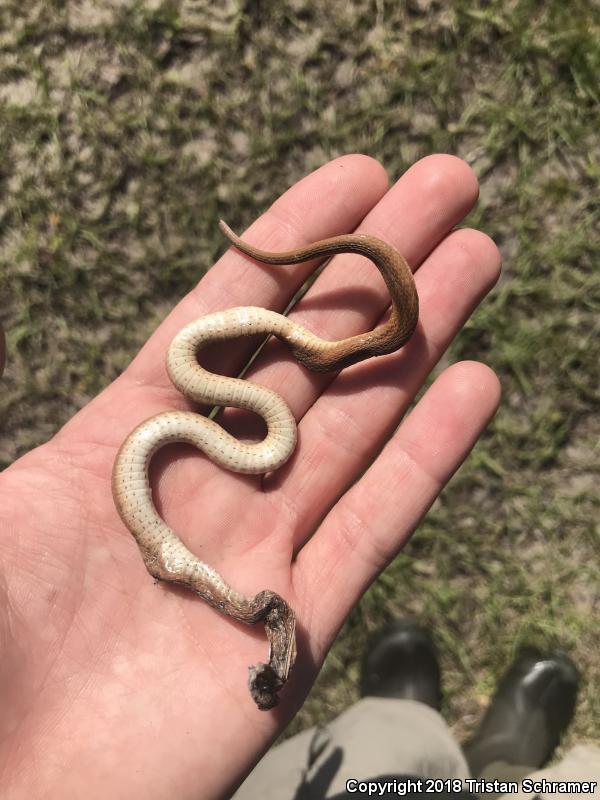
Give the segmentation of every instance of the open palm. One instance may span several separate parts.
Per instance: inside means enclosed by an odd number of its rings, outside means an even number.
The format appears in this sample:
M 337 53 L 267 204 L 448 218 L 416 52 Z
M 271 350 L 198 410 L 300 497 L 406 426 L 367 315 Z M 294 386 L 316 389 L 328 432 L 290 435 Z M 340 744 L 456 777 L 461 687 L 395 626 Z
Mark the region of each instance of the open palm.
M 383 168 L 368 157 L 347 156 L 328 163 L 286 192 L 243 237 L 266 250 L 282 250 L 358 228 L 392 243 L 415 268 L 421 309 L 419 328 L 407 346 L 396 354 L 364 362 L 335 375 L 315 375 L 298 366 L 283 345 L 270 340 L 247 376 L 283 395 L 299 423 L 299 443 L 291 460 L 278 473 L 260 479 L 228 474 L 190 448 L 169 446 L 154 458 L 152 473 L 159 511 L 191 549 L 246 595 L 268 588 L 280 593 L 297 612 L 299 656 L 277 710 L 258 712 L 246 688 L 247 665 L 266 660 L 267 645 L 262 627 L 248 629 L 219 615 L 190 592 L 152 583 L 134 541 L 116 514 L 110 491 L 111 469 L 117 449 L 134 426 L 152 414 L 187 406 L 166 375 L 164 360 L 169 341 L 184 324 L 207 313 L 234 306 L 253 305 L 282 310 L 315 265 L 267 268 L 230 249 L 163 323 L 125 373 L 49 441 L 3 472 L 0 487 L 0 767 L 3 797 L 88 798 L 207 798 L 228 796 L 300 706 L 340 626 L 364 590 L 399 550 L 494 413 L 499 394 L 496 377 L 477 363 L 456 364 L 442 374 L 397 431 L 402 414 L 465 319 L 497 278 L 500 257 L 490 238 L 474 230 L 452 230 L 477 199 L 476 180 L 467 165 L 451 156 L 432 156 L 417 163 L 389 190 Z M 323 338 L 338 339 L 375 327 L 390 301 L 374 265 L 355 255 L 336 256 L 293 312 L 294 318 Z M 246 364 L 255 343 L 241 340 L 203 357 L 202 364 L 216 373 L 235 374 Z M 221 420 L 237 436 L 248 436 L 255 420 L 231 410 Z

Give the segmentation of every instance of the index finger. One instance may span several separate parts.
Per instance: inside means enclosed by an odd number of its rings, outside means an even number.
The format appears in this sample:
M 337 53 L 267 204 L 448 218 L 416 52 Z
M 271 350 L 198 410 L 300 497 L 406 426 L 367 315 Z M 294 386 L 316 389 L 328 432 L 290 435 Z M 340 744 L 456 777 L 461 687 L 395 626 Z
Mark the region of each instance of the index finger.
M 365 156 L 352 155 L 335 159 L 301 180 L 284 193 L 244 234 L 244 239 L 260 242 L 263 249 L 273 251 L 292 248 L 318 240 L 336 233 L 352 230 L 387 191 L 388 185 L 387 176 L 379 163 Z M 211 312 L 237 306 L 254 305 L 283 311 L 293 294 L 314 270 L 314 261 L 291 267 L 257 267 L 234 249 L 229 249 L 204 276 L 197 285 L 177 306 L 152 336 L 131 365 L 130 370 L 137 380 L 157 377 L 156 354 L 162 358 L 173 336 L 188 322 Z M 223 372 L 242 366 L 244 357 L 248 357 L 248 342 L 243 340 L 232 344 L 219 362 L 218 371 Z

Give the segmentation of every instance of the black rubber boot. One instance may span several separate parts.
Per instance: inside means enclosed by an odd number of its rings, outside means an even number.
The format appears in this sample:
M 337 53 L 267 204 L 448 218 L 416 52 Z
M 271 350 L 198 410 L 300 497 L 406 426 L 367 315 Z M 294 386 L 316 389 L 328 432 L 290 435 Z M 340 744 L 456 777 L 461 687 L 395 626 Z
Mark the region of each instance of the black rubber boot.
M 547 763 L 572 719 L 575 706 L 580 677 L 576 666 L 566 654 L 557 651 L 546 656 L 533 647 L 522 650 L 501 681 L 498 689 L 476 733 L 463 749 L 473 775 L 477 778 L 489 764 L 496 762 L 530 767 L 532 771 Z
M 361 685 L 361 696 L 373 696 L 416 700 L 439 710 L 441 702 L 441 681 L 440 670 L 434 645 L 428 631 L 411 620 L 400 620 L 387 627 L 373 639 L 367 650 L 363 663 Z

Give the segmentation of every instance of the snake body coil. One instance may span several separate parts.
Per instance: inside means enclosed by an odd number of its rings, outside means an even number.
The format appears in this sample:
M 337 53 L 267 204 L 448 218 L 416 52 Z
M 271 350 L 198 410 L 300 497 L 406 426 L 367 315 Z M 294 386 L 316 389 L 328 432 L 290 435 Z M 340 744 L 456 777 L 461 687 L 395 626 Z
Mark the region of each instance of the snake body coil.
M 266 422 L 267 434 L 263 441 L 249 444 L 238 441 L 212 420 L 192 412 L 173 411 L 161 413 L 140 424 L 127 438 L 117 454 L 112 477 L 113 496 L 119 514 L 137 542 L 148 571 L 154 578 L 187 586 L 215 608 L 241 622 L 254 623 L 263 620 L 270 645 L 269 663 L 250 667 L 249 689 L 259 709 L 270 709 L 278 703 L 277 693 L 286 681 L 296 656 L 294 612 L 280 596 L 266 589 L 250 599 L 231 588 L 216 571 L 196 557 L 158 515 L 153 502 L 148 473 L 151 458 L 157 450 L 171 441 L 193 444 L 217 464 L 236 473 L 261 474 L 278 468 L 289 458 L 296 444 L 296 422 L 286 403 L 273 391 L 240 379 L 218 376 L 203 369 L 197 362 L 197 353 L 205 344 L 255 334 L 274 335 L 289 346 L 297 360 L 311 370 L 322 372 L 337 370 L 364 359 L 398 350 L 410 337 L 418 320 L 418 300 L 413 276 L 405 260 L 393 248 L 375 237 L 356 234 L 333 237 L 286 253 L 267 253 L 244 243 L 221 221 L 221 229 L 239 251 L 268 264 L 291 264 L 344 252 L 355 252 L 370 258 L 381 272 L 391 294 L 392 310 L 389 319 L 373 331 L 336 342 L 324 341 L 282 315 L 259 307 L 242 307 L 209 314 L 183 328 L 172 341 L 167 354 L 167 371 L 175 386 L 189 399 L 200 404 L 237 407 L 258 413 Z

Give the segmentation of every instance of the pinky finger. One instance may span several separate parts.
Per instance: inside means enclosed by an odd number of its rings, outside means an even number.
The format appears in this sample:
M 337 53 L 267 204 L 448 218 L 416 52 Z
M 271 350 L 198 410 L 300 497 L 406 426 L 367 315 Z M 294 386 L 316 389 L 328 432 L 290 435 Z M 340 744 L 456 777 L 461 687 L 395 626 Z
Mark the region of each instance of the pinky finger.
M 461 362 L 447 369 L 434 383 L 407 418 L 368 471 L 340 500 L 328 515 L 315 535 L 300 551 L 296 560 L 294 580 L 296 594 L 301 599 L 298 607 L 307 628 L 314 637 L 315 658 L 321 658 L 354 605 L 368 586 L 395 556 L 422 519 L 444 486 L 468 454 L 497 409 L 500 394 L 498 378 L 488 367 L 475 362 Z

